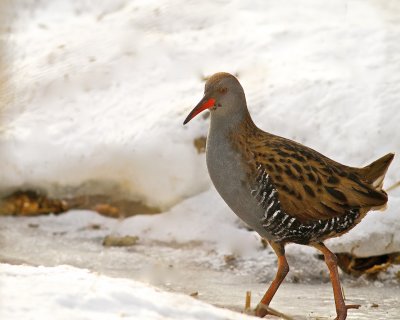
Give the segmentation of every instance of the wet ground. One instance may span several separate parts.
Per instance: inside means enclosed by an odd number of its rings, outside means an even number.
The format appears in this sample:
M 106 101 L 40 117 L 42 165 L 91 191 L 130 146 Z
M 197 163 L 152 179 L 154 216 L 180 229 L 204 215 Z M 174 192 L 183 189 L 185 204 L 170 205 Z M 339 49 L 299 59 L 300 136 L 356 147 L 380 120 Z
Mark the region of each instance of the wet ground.
M 81 225 L 67 219 L 54 217 L 40 218 L 22 218 L 0 217 L 0 262 L 23 264 L 52 266 L 66 264 L 88 269 L 107 275 L 144 281 L 169 291 L 193 294 L 196 298 L 218 306 L 240 311 L 244 308 L 246 290 L 252 292 L 252 308 L 259 301 L 275 272 L 275 257 L 267 252 L 261 253 L 259 259 L 221 256 L 211 248 L 194 242 L 186 245 L 141 242 L 133 247 L 125 248 L 103 248 L 102 243 L 105 234 L 109 234 L 111 226 L 102 226 L 101 221 L 95 221 L 93 225 L 82 220 Z M 328 275 L 322 262 L 314 258 L 289 255 L 289 263 L 293 262 L 292 274 L 279 290 L 271 306 L 294 319 L 335 319 L 335 313 L 333 297 Z M 360 310 L 350 310 L 348 319 L 400 319 L 400 285 L 394 281 L 377 281 L 355 280 L 343 275 L 344 292 L 348 303 L 361 305 Z

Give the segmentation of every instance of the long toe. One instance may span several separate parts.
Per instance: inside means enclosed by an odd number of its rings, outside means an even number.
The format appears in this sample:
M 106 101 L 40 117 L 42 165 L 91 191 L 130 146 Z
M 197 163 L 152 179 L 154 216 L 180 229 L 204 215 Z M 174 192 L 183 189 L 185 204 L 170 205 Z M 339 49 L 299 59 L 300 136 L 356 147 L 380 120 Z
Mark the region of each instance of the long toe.
M 293 319 L 289 316 L 272 308 L 261 303 L 260 302 L 254 311 L 254 315 L 261 318 L 265 317 L 267 315 L 271 315 L 276 317 L 280 319 L 286 319 L 290 320 Z
M 337 318 L 336 316 L 335 320 L 346 320 L 347 316 L 347 310 L 350 309 L 359 309 L 360 307 L 360 305 L 353 304 L 351 305 L 345 305 L 343 309 L 337 311 Z

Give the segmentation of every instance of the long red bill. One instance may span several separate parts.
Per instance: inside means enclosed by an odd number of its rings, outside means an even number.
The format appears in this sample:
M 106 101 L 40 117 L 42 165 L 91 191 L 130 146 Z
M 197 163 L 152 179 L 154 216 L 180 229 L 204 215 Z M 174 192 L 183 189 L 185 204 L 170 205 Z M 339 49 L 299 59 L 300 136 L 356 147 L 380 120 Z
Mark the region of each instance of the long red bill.
M 184 125 L 190 121 L 190 120 L 203 111 L 207 109 L 209 109 L 214 106 L 215 102 L 215 99 L 213 98 L 209 98 L 205 96 L 203 98 L 197 105 L 189 114 L 183 123 L 183 125 Z

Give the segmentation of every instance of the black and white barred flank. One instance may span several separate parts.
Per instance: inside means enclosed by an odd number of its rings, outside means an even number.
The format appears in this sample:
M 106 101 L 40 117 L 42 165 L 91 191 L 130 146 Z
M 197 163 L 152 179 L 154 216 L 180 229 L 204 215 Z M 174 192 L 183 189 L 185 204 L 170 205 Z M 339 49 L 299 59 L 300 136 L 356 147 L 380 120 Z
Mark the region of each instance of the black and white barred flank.
M 279 242 L 292 242 L 304 244 L 314 241 L 317 241 L 333 232 L 338 233 L 344 232 L 354 225 L 355 220 L 359 217 L 359 209 L 350 209 L 347 214 L 337 217 L 316 220 L 308 223 L 304 223 L 284 212 L 279 201 L 278 192 L 274 186 L 268 173 L 262 167 L 259 163 L 257 169 L 256 187 L 250 191 L 255 198 L 260 206 L 265 210 L 264 215 L 261 221 L 264 228 L 274 237 L 272 240 Z

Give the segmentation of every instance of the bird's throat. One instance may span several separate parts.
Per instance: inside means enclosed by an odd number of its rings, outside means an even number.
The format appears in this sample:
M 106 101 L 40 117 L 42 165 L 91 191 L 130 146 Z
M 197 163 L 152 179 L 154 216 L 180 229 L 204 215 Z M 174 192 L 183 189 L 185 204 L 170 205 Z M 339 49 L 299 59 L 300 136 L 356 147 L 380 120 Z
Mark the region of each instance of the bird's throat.
M 240 128 L 246 128 L 250 129 L 256 127 L 252 120 L 247 108 L 244 108 L 238 112 L 222 112 L 223 110 L 219 109 L 211 110 L 211 120 L 210 124 L 209 135 L 214 135 L 214 134 L 227 136 L 231 136 L 231 133 L 236 131 Z

